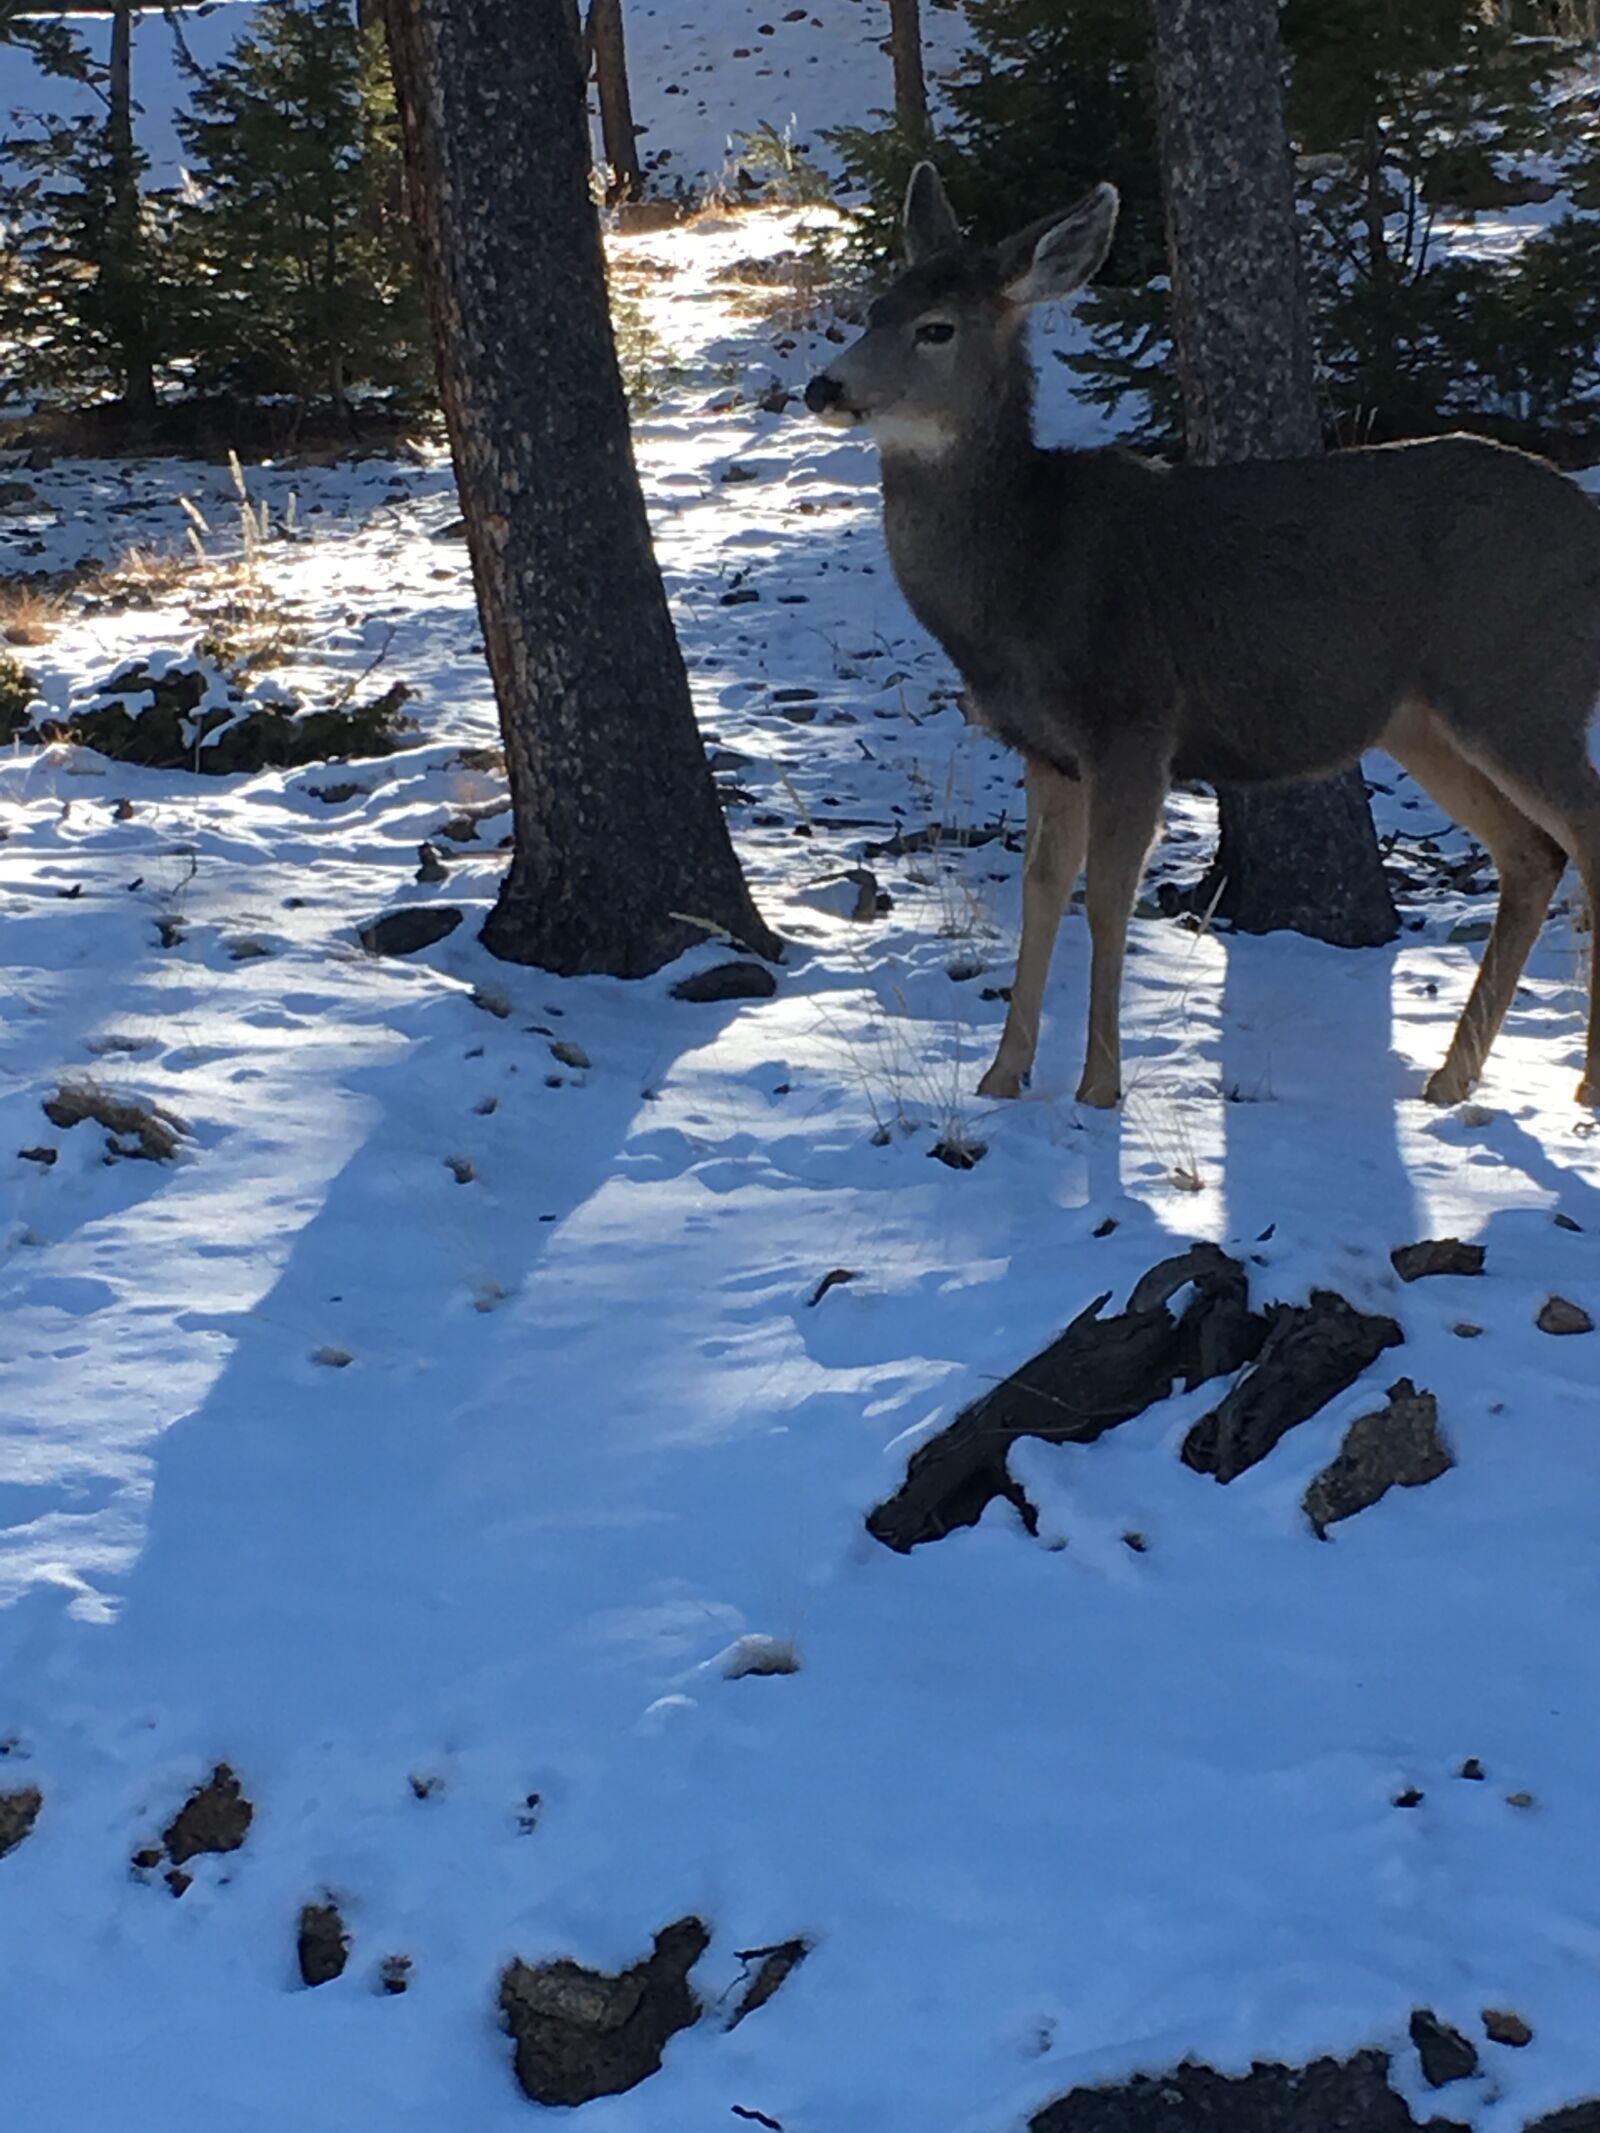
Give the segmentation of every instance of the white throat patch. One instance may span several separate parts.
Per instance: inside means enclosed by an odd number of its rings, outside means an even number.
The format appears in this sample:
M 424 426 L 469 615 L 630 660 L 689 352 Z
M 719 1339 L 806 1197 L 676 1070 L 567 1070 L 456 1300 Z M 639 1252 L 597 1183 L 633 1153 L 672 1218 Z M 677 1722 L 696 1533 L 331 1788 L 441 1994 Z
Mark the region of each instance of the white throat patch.
M 949 423 L 936 415 L 896 413 L 892 411 L 870 421 L 871 433 L 881 452 L 927 460 L 937 460 L 947 455 L 957 443 L 957 433 Z

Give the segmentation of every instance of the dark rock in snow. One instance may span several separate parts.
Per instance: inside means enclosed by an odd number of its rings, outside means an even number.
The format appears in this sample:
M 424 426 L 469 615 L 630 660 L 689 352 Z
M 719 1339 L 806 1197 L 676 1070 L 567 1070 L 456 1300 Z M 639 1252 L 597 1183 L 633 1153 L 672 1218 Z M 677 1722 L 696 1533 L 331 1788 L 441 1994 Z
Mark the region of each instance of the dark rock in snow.
M 1349 1386 L 1385 1349 L 1403 1341 L 1401 1330 L 1391 1318 L 1360 1312 L 1332 1291 L 1316 1290 L 1306 1305 L 1276 1305 L 1271 1308 L 1269 1330 L 1253 1368 L 1231 1389 L 1219 1407 L 1196 1423 L 1185 1439 L 1182 1454 L 1185 1464 L 1226 1484 L 1266 1457 L 1288 1430 L 1317 1412 L 1329 1399 Z
M 200 1854 L 229 1852 L 241 1848 L 253 1818 L 253 1804 L 243 1795 L 238 1778 L 227 1764 L 218 1764 L 206 1784 L 195 1791 L 163 1834 L 169 1860 L 177 1868 Z
M 42 1793 L 35 1785 L 0 1792 L 0 1859 L 4 1857 L 24 1841 L 33 1829 L 42 1805 Z
M 1413 2133 L 1419 2124 L 1402 2098 L 1388 2085 L 1388 2056 L 1376 2049 L 1359 2052 L 1344 2062 L 1325 2057 L 1302 2068 L 1257 2063 L 1247 2075 L 1231 2077 L 1188 2063 L 1161 2077 L 1138 2076 L 1119 2086 L 1075 2090 L 1032 2118 L 1029 2133 Z M 1468 2133 L 1449 2121 L 1425 2121 L 1424 2133 Z
M 349 1939 L 342 1916 L 333 1902 L 306 1904 L 300 1914 L 297 1940 L 298 1963 L 303 1982 L 310 1988 L 338 1979 L 347 1965 Z
M 373 954 L 407 956 L 436 944 L 453 933 L 462 922 L 464 914 L 460 908 L 444 904 L 420 904 L 400 907 L 382 915 L 360 929 L 358 936 L 363 947 Z
M 1438 2088 L 1476 2074 L 1479 2062 L 1476 2047 L 1464 2035 L 1440 2021 L 1430 2009 L 1416 2009 L 1410 2018 L 1409 2035 L 1418 2052 L 1424 2079 L 1431 2087 Z
M 1400 1278 L 1408 1283 L 1427 1276 L 1445 1274 L 1476 1276 L 1483 1272 L 1485 1253 L 1483 1245 L 1464 1243 L 1454 1237 L 1421 1241 L 1407 1246 L 1396 1247 L 1390 1254 L 1391 1262 Z
M 1376 1504 L 1393 1486 L 1416 1487 L 1434 1480 L 1452 1467 L 1453 1458 L 1439 1431 L 1436 1400 L 1430 1392 L 1418 1392 L 1409 1379 L 1402 1379 L 1389 1389 L 1387 1406 L 1352 1422 L 1335 1461 L 1311 1482 L 1304 1499 L 1304 1509 L 1320 1538 L 1329 1526 Z
M 1547 1334 L 1560 1336 L 1585 1334 L 1594 1330 L 1594 1320 L 1588 1311 L 1564 1297 L 1553 1295 L 1546 1300 L 1537 1315 L 1536 1322 L 1539 1329 Z
M 499 2003 L 515 2043 L 515 2072 L 523 2092 L 535 2103 L 567 2107 L 631 2089 L 659 2069 L 665 2047 L 674 2035 L 698 2021 L 702 2010 L 688 1982 L 688 1974 L 710 1943 L 710 1932 L 698 1918 L 687 1916 L 655 1935 L 653 1954 L 614 1977 L 563 1959 L 533 1967 L 514 1959 L 501 1975 Z
M 771 997 L 777 991 L 777 982 L 772 973 L 762 965 L 751 961 L 737 960 L 724 963 L 694 974 L 672 986 L 672 996 L 677 999 L 697 1003 L 711 1003 L 746 998 L 757 999 Z

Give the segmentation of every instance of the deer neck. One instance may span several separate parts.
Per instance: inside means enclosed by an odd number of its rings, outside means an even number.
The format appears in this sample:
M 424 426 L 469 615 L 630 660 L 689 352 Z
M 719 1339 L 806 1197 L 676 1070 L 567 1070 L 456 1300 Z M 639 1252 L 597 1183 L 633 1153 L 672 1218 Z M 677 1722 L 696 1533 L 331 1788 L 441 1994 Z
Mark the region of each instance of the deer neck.
M 1030 507 L 1047 456 L 1033 440 L 1029 392 L 1024 385 L 998 395 L 984 423 L 934 449 L 897 438 L 891 428 L 880 440 L 886 539 L 898 583 L 919 620 L 937 637 L 971 683 L 980 686 L 995 661 L 1009 614 L 1037 569 L 1037 556 L 1030 557 L 1036 515 Z

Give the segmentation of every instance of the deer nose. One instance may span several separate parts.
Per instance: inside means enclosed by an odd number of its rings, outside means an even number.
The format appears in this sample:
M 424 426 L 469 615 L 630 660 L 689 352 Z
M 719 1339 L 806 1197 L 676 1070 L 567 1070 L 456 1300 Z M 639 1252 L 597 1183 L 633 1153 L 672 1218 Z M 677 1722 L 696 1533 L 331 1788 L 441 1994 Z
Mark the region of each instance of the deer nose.
M 827 373 L 821 373 L 813 376 L 806 386 L 804 397 L 805 406 L 812 414 L 821 414 L 842 402 L 844 395 L 844 390 L 841 384 Z

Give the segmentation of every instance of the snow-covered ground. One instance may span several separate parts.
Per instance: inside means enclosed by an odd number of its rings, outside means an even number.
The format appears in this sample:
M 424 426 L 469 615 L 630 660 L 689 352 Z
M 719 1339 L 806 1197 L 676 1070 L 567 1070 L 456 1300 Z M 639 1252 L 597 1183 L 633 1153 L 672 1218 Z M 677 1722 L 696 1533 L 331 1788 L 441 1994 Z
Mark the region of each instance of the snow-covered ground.
M 1073 2086 L 1198 2058 L 1227 2070 L 1380 2044 L 1417 2110 L 1503 2133 L 1600 2087 L 1600 1336 L 1553 1338 L 1534 1323 L 1552 1293 L 1600 1313 L 1600 1137 L 1576 1106 L 1586 943 L 1562 898 L 1473 1105 L 1441 1115 L 1418 1100 L 1469 984 L 1487 903 L 1436 867 L 1468 848 L 1390 764 L 1373 759 L 1380 825 L 1418 881 L 1397 947 L 1363 955 L 1135 920 L 1126 1004 L 1131 1092 L 1116 1117 L 1076 1109 L 1087 944 L 1081 915 L 1064 927 L 1033 1094 L 1005 1107 L 972 1096 L 1002 1022 L 1018 915 L 1017 764 L 965 727 L 948 671 L 899 601 L 878 534 L 872 451 L 759 402 L 801 382 L 830 346 L 763 277 L 802 239 L 790 215 L 717 215 L 619 248 L 619 270 L 685 377 L 638 430 L 638 452 L 707 741 L 760 905 L 791 943 L 775 998 L 713 1007 L 674 1002 L 673 981 L 562 980 L 495 962 L 476 944 L 510 825 L 453 488 L 437 458 L 248 472 L 274 527 L 249 597 L 294 633 L 273 673 L 310 704 L 409 682 L 420 735 L 391 759 L 225 780 L 129 769 L 70 746 L 0 758 L 0 1311 L 0 1792 L 40 1791 L 36 1828 L 0 1863 L 1 2105 L 27 2133 L 510 2133 L 542 2119 L 516 2090 L 494 2003 L 511 1956 L 622 1968 L 690 1912 L 713 1931 L 693 1980 L 708 2011 L 642 2087 L 583 2107 L 585 2133 L 702 2133 L 757 2121 L 794 2133 L 1009 2133 Z M 864 1530 L 917 1443 L 1081 1311 L 1193 1237 L 1245 1257 L 1258 1302 L 1329 1286 L 1400 1321 L 1405 1345 L 1227 1489 L 1183 1466 L 1177 1446 L 1217 1389 L 1175 1398 L 1088 1447 L 1018 1451 L 1038 1538 L 1008 1509 L 902 1558 Z M 228 469 L 149 461 L 30 472 L 45 508 L 6 521 L 17 568 L 188 547 L 191 497 L 224 564 L 238 517 Z M 1436 1394 L 1454 1470 L 1314 1539 L 1299 1502 L 1344 1432 L 1402 1373 Z M 28 663 L 63 712 L 129 658 L 186 650 L 222 589 L 199 569 L 144 608 L 66 608 Z M 242 1848 L 191 1862 L 183 1894 L 131 1864 L 221 1761 L 255 1805 Z M 104 1132 L 44 1116 L 63 1080 L 161 1103 L 188 1128 L 177 1162 L 106 1161 Z M 840 875 L 896 829 L 1002 825 L 989 843 L 868 858 L 893 908 L 860 924 Z M 1405 2027 L 1421 2004 L 1477 2041 L 1482 2073 L 1427 2102 Z M 365 954 L 355 929 L 394 904 L 439 902 L 468 922 L 408 961 Z M 306 1990 L 294 1954 L 299 1909 L 330 1894 L 353 1936 L 344 1976 Z M 728 2033 L 745 1951 L 804 1936 L 813 1951 L 767 2006 Z M 1451 1234 L 1486 1246 L 1485 1274 L 1399 1285 L 1391 1246 Z M 1206 802 L 1176 795 L 1153 872 L 1193 873 L 1210 830 Z M 1059 319 L 1040 347 L 1049 434 L 1082 443 L 1102 435 L 1064 395 Z M 743 1638 L 790 1646 L 796 1672 L 734 1676 Z M 1520 2014 L 1526 2047 L 1487 2042 L 1482 2009 Z M 929 1158 L 953 1134 L 986 1148 L 967 1172 Z M 415 883 L 425 839 L 449 877 Z

